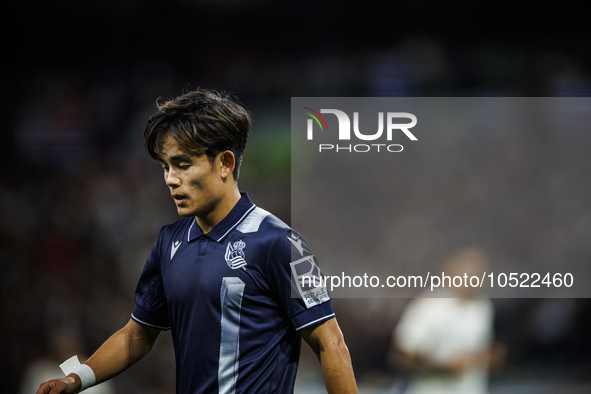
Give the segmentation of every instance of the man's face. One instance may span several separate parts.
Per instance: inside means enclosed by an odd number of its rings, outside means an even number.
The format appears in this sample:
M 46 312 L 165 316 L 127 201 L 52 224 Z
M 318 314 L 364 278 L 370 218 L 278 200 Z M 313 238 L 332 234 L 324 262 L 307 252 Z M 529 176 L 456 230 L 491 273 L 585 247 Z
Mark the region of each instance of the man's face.
M 220 158 L 219 154 L 212 164 L 206 154 L 196 155 L 183 151 L 174 138 L 167 136 L 162 141 L 159 151 L 159 160 L 164 169 L 164 179 L 176 204 L 178 215 L 185 217 L 194 216 L 204 218 L 213 212 L 222 200 L 224 191 L 219 162 Z

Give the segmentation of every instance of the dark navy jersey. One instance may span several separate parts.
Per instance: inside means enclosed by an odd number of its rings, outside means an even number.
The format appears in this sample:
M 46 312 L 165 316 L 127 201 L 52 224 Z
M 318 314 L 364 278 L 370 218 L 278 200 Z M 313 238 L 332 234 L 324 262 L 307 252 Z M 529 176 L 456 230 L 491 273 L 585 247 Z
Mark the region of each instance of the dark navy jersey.
M 131 317 L 140 324 L 165 330 L 171 329 L 175 350 L 177 374 L 177 393 L 187 394 L 208 393 L 291 393 L 295 382 L 301 339 L 298 331 L 334 317 L 332 306 L 325 287 L 311 285 L 303 279 L 309 276 L 319 277 L 320 273 L 317 263 L 304 239 L 272 214 L 252 204 L 244 192 L 241 199 L 229 214 L 207 234 L 203 234 L 194 218 L 186 218 L 163 227 L 148 258 L 136 290 L 136 306 Z

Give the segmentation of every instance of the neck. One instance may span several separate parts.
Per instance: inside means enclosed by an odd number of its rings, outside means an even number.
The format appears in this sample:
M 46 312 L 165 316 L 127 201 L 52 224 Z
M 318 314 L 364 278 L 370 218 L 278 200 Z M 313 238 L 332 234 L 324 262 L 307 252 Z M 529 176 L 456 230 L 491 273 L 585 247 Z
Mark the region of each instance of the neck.
M 216 204 L 214 208 L 204 215 L 196 216 L 196 220 L 203 233 L 206 234 L 209 232 L 220 222 L 227 216 L 241 198 L 240 192 L 237 187 L 230 189 Z

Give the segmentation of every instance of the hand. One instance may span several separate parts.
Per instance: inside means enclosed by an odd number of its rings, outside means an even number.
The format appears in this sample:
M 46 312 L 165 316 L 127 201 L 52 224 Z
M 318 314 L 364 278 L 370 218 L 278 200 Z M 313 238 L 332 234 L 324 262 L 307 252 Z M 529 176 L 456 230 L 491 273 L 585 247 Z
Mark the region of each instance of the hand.
M 81 384 L 80 378 L 75 374 L 70 374 L 69 376 L 61 379 L 57 379 L 51 380 L 41 384 L 36 394 L 77 394 L 80 392 Z

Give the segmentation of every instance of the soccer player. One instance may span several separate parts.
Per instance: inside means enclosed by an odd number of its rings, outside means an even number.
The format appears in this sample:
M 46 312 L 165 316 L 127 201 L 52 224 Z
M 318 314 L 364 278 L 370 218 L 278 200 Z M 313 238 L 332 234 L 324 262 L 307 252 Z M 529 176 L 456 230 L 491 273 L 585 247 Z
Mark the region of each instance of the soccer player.
M 293 393 L 302 336 L 320 360 L 326 388 L 329 393 L 356 393 L 357 389 L 349 354 L 325 288 L 304 288 L 299 280 L 303 274 L 320 275 L 316 260 L 302 237 L 273 215 L 253 204 L 246 193 L 240 193 L 237 184 L 242 155 L 251 126 L 250 114 L 229 96 L 204 89 L 198 89 L 161 104 L 146 123 L 144 134 L 147 153 L 162 164 L 165 180 L 182 220 L 163 227 L 145 265 L 136 290 L 136 304 L 128 324 L 112 336 L 84 363 L 66 377 L 43 383 L 36 394 L 77 393 L 85 388 L 112 378 L 138 361 L 150 351 L 162 330 L 171 330 L 174 344 L 177 374 L 175 392 L 184 394 L 211 393 Z

